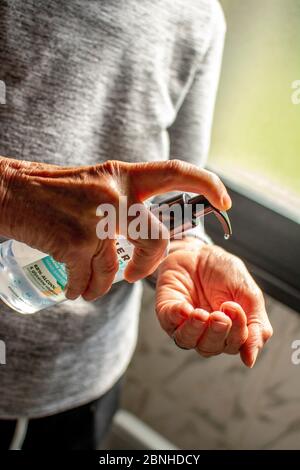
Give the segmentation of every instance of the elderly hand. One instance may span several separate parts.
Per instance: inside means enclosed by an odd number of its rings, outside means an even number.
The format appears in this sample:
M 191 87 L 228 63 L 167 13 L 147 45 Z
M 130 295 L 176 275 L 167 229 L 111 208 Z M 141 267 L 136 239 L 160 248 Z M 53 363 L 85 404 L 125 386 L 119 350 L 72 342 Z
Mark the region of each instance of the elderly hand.
M 128 196 L 128 205 L 140 203 L 151 196 L 173 190 L 180 190 L 201 193 L 209 199 L 217 208 L 225 210 L 230 207 L 231 202 L 224 186 L 216 175 L 196 167 L 177 160 L 151 163 L 128 163 L 117 161 L 110 161 L 92 166 L 78 167 L 63 167 L 40 163 L 21 161 L 0 157 L 0 234 L 20 241 L 51 255 L 58 261 L 66 264 L 68 271 L 68 288 L 65 296 L 73 300 L 81 294 L 87 300 L 92 300 L 102 295 L 109 290 L 118 268 L 115 240 L 110 238 L 98 239 L 96 229 L 99 218 L 95 212 L 100 204 L 108 203 L 114 206 L 118 222 L 119 201 L 121 196 Z M 146 276 L 154 271 L 164 256 L 168 240 L 162 237 L 158 239 L 129 239 L 135 246 L 134 254 L 125 271 L 125 277 L 128 281 L 133 282 Z M 162 224 L 145 208 L 146 214 L 153 225 L 158 225 L 157 233 L 163 233 Z
M 268 339 L 272 336 L 272 328 L 265 309 L 263 294 L 250 275 L 242 261 L 219 247 L 211 245 L 205 245 L 197 239 L 191 237 L 184 240 L 174 242 L 177 249 L 170 253 L 160 266 L 158 271 L 156 309 L 161 326 L 175 341 L 178 346 L 187 349 L 195 349 L 201 356 L 208 357 L 222 353 L 235 354 L 240 353 L 243 362 L 249 367 L 253 367 L 259 352 Z

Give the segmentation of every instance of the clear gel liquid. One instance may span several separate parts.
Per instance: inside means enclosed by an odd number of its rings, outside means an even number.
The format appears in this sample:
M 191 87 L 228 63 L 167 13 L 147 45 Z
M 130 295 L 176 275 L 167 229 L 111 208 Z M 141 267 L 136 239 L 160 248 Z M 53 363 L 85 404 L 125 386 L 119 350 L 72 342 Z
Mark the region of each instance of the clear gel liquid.
M 67 272 L 64 264 L 56 261 L 50 256 L 46 254 L 14 240 L 8 240 L 0 245 L 0 299 L 13 309 L 23 314 L 31 314 L 52 306 L 67 299 L 64 294 L 67 283 Z M 119 262 L 119 269 L 114 279 L 114 283 L 121 281 L 124 277 L 124 271 L 133 253 L 133 246 L 125 238 L 120 236 L 117 240 L 116 245 L 117 254 Z

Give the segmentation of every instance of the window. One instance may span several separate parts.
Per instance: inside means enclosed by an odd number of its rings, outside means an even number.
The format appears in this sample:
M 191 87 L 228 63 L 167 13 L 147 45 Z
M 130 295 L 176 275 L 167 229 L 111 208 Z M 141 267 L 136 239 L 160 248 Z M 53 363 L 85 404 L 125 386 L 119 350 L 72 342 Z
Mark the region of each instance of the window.
M 221 176 L 231 191 L 234 205 L 231 214 L 234 236 L 229 242 L 223 242 L 212 220 L 208 219 L 208 229 L 216 242 L 245 259 L 261 287 L 274 297 L 300 312 L 300 57 L 299 53 L 300 31 L 300 0 L 221 0 L 227 21 L 227 36 L 219 92 L 217 101 L 209 167 Z
M 245 188 L 259 200 L 263 200 L 275 209 L 286 211 L 299 222 L 300 218 L 300 56 L 299 52 L 300 36 L 300 0 L 221 0 L 224 10 L 228 27 L 219 93 L 216 109 L 210 161 L 211 166 Z

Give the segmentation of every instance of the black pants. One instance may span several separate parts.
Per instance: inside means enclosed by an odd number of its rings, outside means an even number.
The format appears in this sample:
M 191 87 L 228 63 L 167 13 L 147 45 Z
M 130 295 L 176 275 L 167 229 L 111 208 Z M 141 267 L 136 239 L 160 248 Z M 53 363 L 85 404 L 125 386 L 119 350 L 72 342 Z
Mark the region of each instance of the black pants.
M 98 399 L 85 405 L 60 413 L 46 417 L 29 420 L 26 436 L 23 444 L 22 449 L 27 450 L 54 449 L 69 450 L 89 450 L 99 448 L 110 427 L 114 415 L 118 408 L 122 379 L 120 379 L 109 391 Z M 8 450 L 13 437 L 16 425 L 16 421 L 12 420 L 0 420 L 0 450 Z

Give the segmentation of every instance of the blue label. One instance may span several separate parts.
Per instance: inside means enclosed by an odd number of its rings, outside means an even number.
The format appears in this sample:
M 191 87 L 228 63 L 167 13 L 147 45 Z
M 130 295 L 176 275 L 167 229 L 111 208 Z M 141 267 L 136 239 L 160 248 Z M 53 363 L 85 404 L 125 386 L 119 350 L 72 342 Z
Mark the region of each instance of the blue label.
M 47 256 L 42 259 L 42 261 L 45 266 L 52 275 L 56 280 L 58 284 L 62 289 L 62 290 L 66 287 L 68 278 L 65 264 L 55 261 L 51 256 Z

